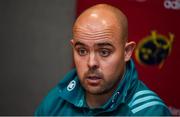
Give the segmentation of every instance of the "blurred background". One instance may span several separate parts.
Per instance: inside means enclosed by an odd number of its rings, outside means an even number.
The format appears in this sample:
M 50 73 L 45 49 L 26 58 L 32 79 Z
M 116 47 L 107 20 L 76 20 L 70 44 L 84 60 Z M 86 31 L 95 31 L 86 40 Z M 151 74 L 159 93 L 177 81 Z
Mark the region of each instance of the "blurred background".
M 48 92 L 51 88 L 55 86 L 72 67 L 73 63 L 72 56 L 71 47 L 69 42 L 72 37 L 72 25 L 78 15 L 83 11 L 94 4 L 103 3 L 107 3 L 115 6 L 119 8 L 127 15 L 129 22 L 129 40 L 133 40 L 137 43 L 137 47 L 134 53 L 133 58 L 139 73 L 139 78 L 145 82 L 145 84 L 158 94 L 175 114 L 180 113 L 180 90 L 179 92 L 180 84 L 179 74 L 180 58 L 180 51 L 178 47 L 180 44 L 180 1 L 178 0 L 96 0 L 0 0 L 0 80 L 0 115 L 32 115 L 42 99 Z
M 35 109 L 38 105 L 42 99 L 48 92 L 52 87 L 54 87 L 65 74 L 66 72 L 70 70 L 72 63 L 71 51 L 71 47 L 69 42 L 72 37 L 71 27 L 75 18 L 75 0 L 0 0 L 0 80 L 0 115 L 32 115 Z

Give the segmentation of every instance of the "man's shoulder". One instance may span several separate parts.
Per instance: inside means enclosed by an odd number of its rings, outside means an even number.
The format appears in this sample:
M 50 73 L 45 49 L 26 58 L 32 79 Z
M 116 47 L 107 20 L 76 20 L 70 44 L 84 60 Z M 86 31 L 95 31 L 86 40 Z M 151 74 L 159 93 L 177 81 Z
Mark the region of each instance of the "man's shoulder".
M 35 115 L 53 115 L 54 110 L 58 107 L 56 106 L 60 107 L 63 106 L 64 102 L 66 102 L 62 97 L 62 95 L 66 95 L 64 90 L 68 90 L 67 89 L 68 84 L 72 81 L 72 79 L 74 76 L 76 72 L 75 68 L 74 70 L 73 68 L 71 71 L 66 74 L 62 80 L 60 80 L 60 81 L 55 87 L 51 89 L 41 102 L 37 109 L 36 108 Z M 63 94 L 62 92 L 63 90 Z
M 58 95 L 58 88 L 57 86 L 55 87 L 48 92 L 48 93 L 41 102 L 37 109 L 36 108 L 35 115 L 40 116 L 41 114 L 41 116 L 45 115 L 49 115 L 53 109 L 54 109 L 56 104 L 58 103 L 56 102 L 61 103 L 59 102 L 63 101 Z
M 58 100 L 61 99 L 60 96 L 61 98 L 60 94 L 62 94 L 62 90 L 66 90 L 63 92 L 68 92 L 66 91 L 69 84 L 73 81 L 76 74 L 76 69 L 73 69 L 71 70 L 65 75 L 63 79 L 61 79 L 59 83 L 53 88 L 50 90 L 44 100 L 48 103 L 52 103 L 54 101 L 58 99 Z
M 133 115 L 138 115 L 142 116 L 144 115 L 149 116 L 153 115 L 158 116 L 167 115 L 165 116 L 170 115 L 171 115 L 167 107 L 164 103 L 162 99 L 153 91 L 151 90 L 147 87 L 140 81 L 139 81 L 137 85 L 138 85 L 129 98 L 127 103 L 130 110 Z

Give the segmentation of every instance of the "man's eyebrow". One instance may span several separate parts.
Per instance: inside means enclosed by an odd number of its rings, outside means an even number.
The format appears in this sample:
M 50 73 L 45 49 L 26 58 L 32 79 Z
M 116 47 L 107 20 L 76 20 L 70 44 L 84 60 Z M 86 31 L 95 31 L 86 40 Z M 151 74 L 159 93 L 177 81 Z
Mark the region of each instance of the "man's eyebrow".
M 103 43 L 98 43 L 95 45 L 100 46 L 109 46 L 113 47 L 113 45 L 111 43 L 107 42 L 101 42 Z
M 78 46 L 85 46 L 85 44 L 81 42 L 77 41 L 76 43 L 75 41 L 75 47 Z
M 100 42 L 94 45 L 100 47 L 107 46 L 114 47 L 113 44 L 112 44 L 109 42 Z M 74 45 L 75 47 L 78 46 L 85 46 L 87 45 L 79 41 L 78 41 L 77 42 L 76 41 Z

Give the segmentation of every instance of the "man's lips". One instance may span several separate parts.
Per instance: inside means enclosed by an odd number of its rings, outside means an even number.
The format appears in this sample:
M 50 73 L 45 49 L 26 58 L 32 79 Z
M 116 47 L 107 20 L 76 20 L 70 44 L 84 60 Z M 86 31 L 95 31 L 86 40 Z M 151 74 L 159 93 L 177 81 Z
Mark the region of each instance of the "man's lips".
M 102 79 L 101 77 L 97 76 L 88 76 L 86 79 L 89 84 L 92 85 L 98 85 Z
M 98 80 L 103 78 L 96 76 L 95 76 L 88 76 L 87 79 L 94 80 Z

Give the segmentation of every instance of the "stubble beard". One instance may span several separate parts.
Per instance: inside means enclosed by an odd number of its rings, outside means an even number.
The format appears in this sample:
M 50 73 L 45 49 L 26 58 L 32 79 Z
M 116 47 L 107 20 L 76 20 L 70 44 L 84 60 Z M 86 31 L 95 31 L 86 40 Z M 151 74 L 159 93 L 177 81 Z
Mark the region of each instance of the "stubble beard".
M 112 80 L 111 82 L 107 82 L 104 77 L 104 74 L 98 71 L 99 70 L 95 70 L 93 71 L 89 70 L 89 71 L 85 73 L 83 77 L 80 81 L 80 82 L 84 89 L 85 89 L 86 93 L 88 93 L 92 95 L 101 95 L 111 92 L 115 92 L 113 91 L 117 88 L 117 84 L 118 85 L 120 80 L 120 76 L 117 77 L 115 81 Z M 89 85 L 86 81 L 87 77 L 91 75 L 94 75 L 98 77 L 101 77 L 101 81 L 99 85 L 95 86 L 93 86 Z

